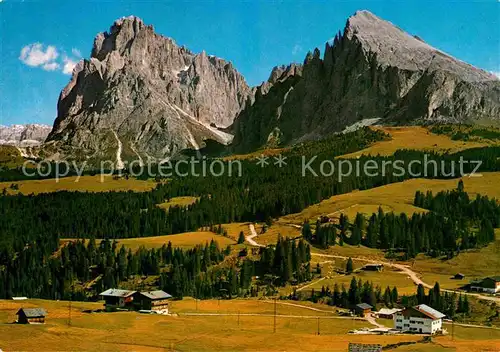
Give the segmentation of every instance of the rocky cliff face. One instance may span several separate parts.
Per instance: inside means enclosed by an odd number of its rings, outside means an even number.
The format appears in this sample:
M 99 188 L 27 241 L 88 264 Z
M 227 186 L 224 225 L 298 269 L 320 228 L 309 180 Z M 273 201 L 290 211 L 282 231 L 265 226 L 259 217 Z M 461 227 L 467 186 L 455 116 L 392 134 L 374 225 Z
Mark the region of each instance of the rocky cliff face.
M 430 46 L 417 37 L 409 35 L 389 22 L 385 21 L 366 11 L 360 11 L 348 19 L 343 33 L 339 33 L 331 43 L 327 43 L 322 59 L 318 49 L 308 54 L 301 69 L 276 83 L 266 83 L 258 89 L 255 104 L 246 108 L 236 120 L 233 129 L 235 136 L 233 149 L 239 152 L 275 144 L 277 140 L 281 145 L 319 138 L 331 133 L 341 131 L 347 126 L 363 120 L 378 121 L 385 124 L 422 124 L 439 122 L 460 123 L 500 123 L 500 82 L 495 76 L 456 59 Z
M 243 78 L 230 63 L 205 53 L 195 54 L 183 47 L 178 46 L 173 40 L 156 34 L 152 26 L 145 25 L 138 17 L 128 17 L 115 21 L 109 32 L 97 34 L 90 59 L 80 62 L 75 68 L 71 80 L 61 93 L 58 104 L 58 115 L 45 148 L 46 152 L 61 158 L 94 160 L 116 158 L 117 165 L 127 160 L 163 159 L 185 148 L 198 149 L 207 138 L 226 144 L 232 140 L 232 136 L 219 130 L 232 124 L 235 117 L 242 109 L 252 92 Z
M 51 130 L 50 126 L 38 124 L 25 124 L 27 125 L 22 125 L 0 126 L 0 145 L 4 145 L 4 144 L 17 146 L 20 147 L 25 147 L 39 145 L 44 142 Z

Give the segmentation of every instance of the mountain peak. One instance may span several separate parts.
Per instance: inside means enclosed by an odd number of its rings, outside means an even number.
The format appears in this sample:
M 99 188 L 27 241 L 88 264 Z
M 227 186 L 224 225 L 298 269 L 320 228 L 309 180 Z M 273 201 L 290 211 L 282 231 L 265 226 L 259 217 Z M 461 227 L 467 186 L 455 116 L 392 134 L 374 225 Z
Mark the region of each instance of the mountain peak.
M 479 82 L 495 80 L 493 75 L 452 57 L 446 53 L 431 46 L 419 37 L 411 35 L 392 23 L 382 19 L 367 10 L 360 10 L 348 19 L 344 32 L 344 36 L 359 43 L 365 52 L 376 54 L 377 60 L 382 67 L 395 67 L 411 71 L 431 72 L 444 70 L 457 76 L 469 82 Z
M 114 25 L 118 26 L 122 26 L 123 24 L 132 23 L 130 24 L 135 23 L 144 24 L 143 20 L 140 18 L 134 15 L 129 15 L 131 16 L 125 16 L 115 20 Z
M 107 152 L 123 144 L 123 153 L 117 161 L 126 160 L 155 158 L 162 159 L 186 148 L 199 149 L 204 140 L 210 139 L 227 144 L 232 137 L 211 126 L 228 127 L 246 103 L 251 91 L 244 79 L 230 63 L 205 53 L 195 54 L 178 44 L 172 39 L 156 33 L 152 26 L 145 24 L 139 17 L 131 16 L 116 20 L 108 32 L 99 33 L 95 38 L 90 60 L 85 60 L 75 69 L 72 79 L 61 93 L 58 105 L 58 115 L 48 141 L 60 147 L 64 157 L 72 157 L 76 149 L 79 155 L 93 156 L 97 159 L 113 156 Z

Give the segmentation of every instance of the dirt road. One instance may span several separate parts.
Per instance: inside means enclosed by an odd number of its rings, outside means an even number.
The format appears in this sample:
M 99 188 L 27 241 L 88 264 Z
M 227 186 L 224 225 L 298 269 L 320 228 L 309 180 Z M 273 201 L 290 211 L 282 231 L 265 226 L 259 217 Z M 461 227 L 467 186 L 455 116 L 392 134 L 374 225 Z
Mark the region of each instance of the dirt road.
M 258 243 L 254 240 L 258 235 L 253 224 L 250 224 L 249 227 L 251 234 L 250 236 L 246 236 L 246 238 L 245 238 L 247 242 L 254 246 L 262 247 L 266 247 L 263 245 Z
M 418 274 L 410 269 L 407 265 L 393 263 L 391 262 L 375 260 L 359 257 L 351 257 L 351 259 L 364 262 L 382 264 L 386 266 L 395 268 L 401 271 L 399 272 L 406 275 L 417 285 L 421 284 L 427 288 L 432 288 L 433 286 L 421 280 Z M 500 298 L 496 297 L 473 293 L 454 290 L 445 289 L 441 289 L 441 291 L 445 292 L 453 292 L 465 294 L 478 298 L 494 302 L 500 305 Z M 312 256 L 316 256 L 321 257 L 328 258 L 349 259 L 345 256 L 334 255 L 315 253 L 311 253 Z

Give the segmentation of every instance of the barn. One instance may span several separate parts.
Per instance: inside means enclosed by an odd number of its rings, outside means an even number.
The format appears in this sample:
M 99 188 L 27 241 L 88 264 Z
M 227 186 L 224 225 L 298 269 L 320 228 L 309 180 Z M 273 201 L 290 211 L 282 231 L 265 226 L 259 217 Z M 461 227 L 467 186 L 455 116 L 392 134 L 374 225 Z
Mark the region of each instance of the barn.
M 119 309 L 126 309 L 133 310 L 133 302 L 134 294 L 137 292 L 135 291 L 124 290 L 111 288 L 99 294 L 105 301 L 105 308 L 107 311 L 111 311 Z
M 364 303 L 360 303 L 355 306 L 355 313 L 358 315 L 363 317 L 371 313 L 373 307 L 371 305 Z
M 161 290 L 155 290 L 157 291 L 137 292 L 134 295 L 134 304 L 136 305 L 136 309 L 140 310 L 151 311 L 163 314 L 168 314 L 168 300 L 173 297 L 169 294 Z
M 22 324 L 44 324 L 47 313 L 44 308 L 22 308 L 15 314 L 18 316 L 17 323 Z
M 383 308 L 376 312 L 376 314 L 379 318 L 386 319 L 393 319 L 395 314 L 401 311 L 402 311 L 402 309 L 392 308 L 393 309 Z

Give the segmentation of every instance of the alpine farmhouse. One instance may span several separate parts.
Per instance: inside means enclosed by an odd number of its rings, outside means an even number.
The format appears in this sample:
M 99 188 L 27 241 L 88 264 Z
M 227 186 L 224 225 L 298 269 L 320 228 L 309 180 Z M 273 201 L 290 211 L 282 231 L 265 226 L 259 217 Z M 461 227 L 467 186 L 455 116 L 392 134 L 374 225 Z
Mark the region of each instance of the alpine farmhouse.
M 111 288 L 101 293 L 100 295 L 105 301 L 105 311 L 128 310 L 134 310 L 142 312 L 149 312 L 161 314 L 168 314 L 168 300 L 173 297 L 169 294 L 161 290 L 143 292 L 117 289 Z
M 424 304 L 421 304 L 416 306 L 404 309 L 403 311 L 397 312 L 394 316 L 394 325 L 395 329 L 406 332 L 410 332 L 428 334 L 434 334 L 442 330 L 442 320 L 445 316 L 444 314 Z

